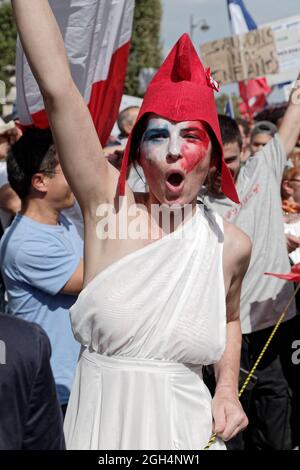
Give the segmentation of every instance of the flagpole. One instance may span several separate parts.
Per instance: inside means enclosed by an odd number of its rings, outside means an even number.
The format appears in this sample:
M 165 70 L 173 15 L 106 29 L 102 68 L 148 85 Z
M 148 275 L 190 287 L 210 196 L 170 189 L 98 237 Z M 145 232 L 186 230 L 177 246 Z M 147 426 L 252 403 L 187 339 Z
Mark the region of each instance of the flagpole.
M 233 119 L 235 119 L 235 115 L 233 103 L 232 96 L 231 92 L 229 95 L 229 101 L 233 117 Z
M 229 24 L 231 32 L 231 35 L 234 36 L 235 34 L 234 29 L 232 23 L 231 12 L 230 14 L 229 4 L 228 0 L 224 0 L 226 1 L 228 18 L 229 20 Z M 229 96 L 230 105 L 232 109 L 234 117 L 235 117 L 235 115 L 233 106 L 231 92 Z M 249 121 L 251 121 L 251 118 L 248 106 L 247 105 L 248 111 Z M 240 87 L 238 81 L 237 84 L 238 85 L 240 98 L 241 98 Z

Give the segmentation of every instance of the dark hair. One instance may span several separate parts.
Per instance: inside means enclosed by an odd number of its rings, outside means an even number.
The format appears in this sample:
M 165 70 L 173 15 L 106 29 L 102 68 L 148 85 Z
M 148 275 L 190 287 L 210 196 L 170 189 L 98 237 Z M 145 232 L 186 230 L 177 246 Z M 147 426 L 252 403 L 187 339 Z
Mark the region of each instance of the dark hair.
M 263 121 L 267 121 L 271 122 L 276 125 L 277 125 L 279 119 L 283 118 L 287 108 L 287 104 L 285 103 L 281 103 L 283 104 L 279 104 L 270 106 L 259 113 L 255 116 L 255 120 L 256 122 Z
M 227 144 L 234 143 L 238 143 L 240 150 L 242 149 L 242 139 L 240 131 L 238 125 L 236 121 L 230 117 L 225 115 L 218 115 L 221 134 L 221 135 L 223 146 Z
M 237 124 L 243 128 L 244 133 L 246 137 L 249 136 L 250 132 L 250 127 L 248 121 L 242 118 L 237 118 L 236 120 Z
M 138 152 L 139 150 L 139 146 L 145 131 L 147 127 L 148 118 L 150 113 L 145 113 L 142 117 L 136 124 L 133 131 L 132 135 L 131 142 L 129 157 L 129 161 L 132 163 L 138 162 L 139 158 Z
M 59 162 L 57 156 L 53 143 L 52 133 L 49 129 L 44 130 L 35 128 L 30 128 L 24 132 L 23 136 L 12 146 L 7 159 L 7 165 L 8 179 L 10 184 L 13 189 L 22 200 L 30 194 L 32 176 L 36 173 L 41 172 L 45 172 L 51 177 L 55 168 Z

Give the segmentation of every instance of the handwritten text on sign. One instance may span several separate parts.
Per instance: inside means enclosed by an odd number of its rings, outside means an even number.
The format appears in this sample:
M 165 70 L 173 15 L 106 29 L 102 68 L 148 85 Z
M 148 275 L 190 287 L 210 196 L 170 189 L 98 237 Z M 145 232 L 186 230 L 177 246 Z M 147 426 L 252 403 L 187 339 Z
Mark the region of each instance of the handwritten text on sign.
M 205 43 L 201 48 L 201 55 L 206 67 L 210 67 L 212 75 L 215 79 L 224 84 L 255 78 L 269 74 L 277 73 L 279 68 L 273 33 L 271 28 L 262 28 L 264 29 L 255 30 L 243 35 L 239 35 Z

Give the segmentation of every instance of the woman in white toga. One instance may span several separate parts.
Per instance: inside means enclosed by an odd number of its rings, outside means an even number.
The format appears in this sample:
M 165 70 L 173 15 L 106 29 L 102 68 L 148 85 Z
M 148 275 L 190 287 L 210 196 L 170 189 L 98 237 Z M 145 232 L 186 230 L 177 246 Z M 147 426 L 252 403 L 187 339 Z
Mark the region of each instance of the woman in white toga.
M 237 201 L 236 191 L 224 161 L 213 91 L 217 84 L 203 68 L 188 36 L 184 34 L 174 47 L 148 88 L 137 122 L 128 141 L 120 175 L 105 159 L 87 108 L 71 78 L 62 40 L 47 0 L 12 0 L 18 27 L 25 52 L 43 95 L 63 170 L 81 206 L 85 224 L 85 248 L 84 287 L 76 303 L 71 310 L 71 319 L 75 336 L 83 346 L 77 369 L 65 422 L 66 441 L 68 449 L 202 449 L 214 431 L 225 441 L 247 426 L 247 419 L 237 398 L 240 345 L 239 301 L 241 282 L 248 265 L 251 247 L 248 238 L 240 231 L 197 203 L 197 195 L 210 169 L 217 167 L 222 189 L 227 196 Z M 149 194 L 133 194 L 125 182 L 128 160 L 140 162 L 149 187 Z M 214 363 L 217 385 L 213 400 L 202 379 L 202 366 Z M 226 446 L 219 438 L 212 447 L 222 450 Z

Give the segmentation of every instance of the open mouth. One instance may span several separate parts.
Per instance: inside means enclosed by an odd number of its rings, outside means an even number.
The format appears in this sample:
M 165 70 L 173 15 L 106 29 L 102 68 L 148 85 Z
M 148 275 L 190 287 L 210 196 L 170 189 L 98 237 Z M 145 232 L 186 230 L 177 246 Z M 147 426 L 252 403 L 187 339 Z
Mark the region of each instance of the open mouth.
M 183 181 L 183 176 L 179 173 L 172 173 L 167 179 L 167 180 L 171 185 L 176 187 L 180 186 L 180 185 Z
M 166 176 L 166 182 L 167 186 L 170 191 L 178 191 L 182 189 L 184 181 L 184 175 L 182 172 L 178 171 L 170 171 Z

